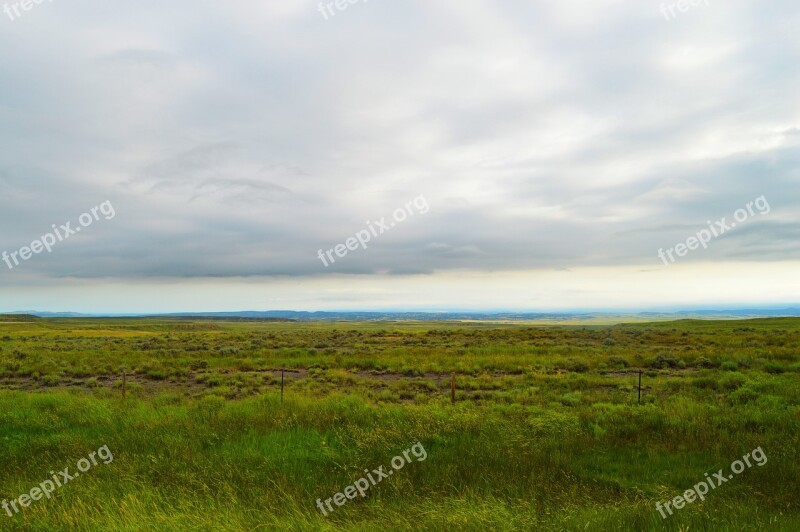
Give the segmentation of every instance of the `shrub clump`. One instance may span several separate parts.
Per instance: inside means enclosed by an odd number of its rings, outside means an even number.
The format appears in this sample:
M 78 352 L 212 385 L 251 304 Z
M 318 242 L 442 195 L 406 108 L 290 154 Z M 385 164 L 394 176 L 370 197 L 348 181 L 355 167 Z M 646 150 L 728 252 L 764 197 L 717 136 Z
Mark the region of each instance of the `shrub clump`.
M 715 367 L 715 363 L 709 359 L 705 357 L 700 357 L 695 360 L 694 365 L 699 368 L 713 368 Z
M 562 369 L 568 371 L 579 373 L 583 373 L 589 371 L 589 365 L 585 361 L 572 358 L 562 362 L 556 363 L 556 369 Z
M 743 386 L 748 380 L 742 375 L 738 373 L 728 374 L 720 379 L 720 384 L 721 388 L 728 390 L 736 390 Z
M 193 370 L 197 370 L 204 369 L 208 368 L 209 363 L 205 360 L 199 359 L 195 360 L 193 360 L 190 364 L 190 368 Z
M 781 374 L 785 372 L 784 366 L 778 363 L 772 362 L 768 362 L 765 367 L 765 372 L 773 374 Z
M 650 365 L 651 368 L 659 369 L 670 368 L 676 368 L 680 366 L 678 360 L 673 357 L 662 355 L 658 355 Z
M 614 368 L 625 368 L 629 367 L 629 363 L 623 357 L 617 356 L 610 356 L 607 360 L 608 366 Z

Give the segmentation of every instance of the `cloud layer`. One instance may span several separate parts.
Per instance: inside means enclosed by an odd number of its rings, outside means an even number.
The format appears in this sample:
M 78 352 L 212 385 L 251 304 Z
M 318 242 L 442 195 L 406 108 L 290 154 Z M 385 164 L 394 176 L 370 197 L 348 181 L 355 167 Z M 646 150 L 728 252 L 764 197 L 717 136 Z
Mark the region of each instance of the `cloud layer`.
M 1 264 L 0 287 L 52 287 L 78 279 L 84 284 L 191 281 L 202 291 L 207 279 L 274 279 L 334 288 L 347 273 L 377 285 L 389 277 L 455 278 L 463 271 L 489 279 L 501 272 L 520 274 L 586 269 L 666 268 L 655 254 L 764 195 L 772 210 L 681 259 L 681 267 L 751 263 L 787 264 L 800 260 L 800 99 L 799 56 L 800 14 L 790 0 L 709 2 L 666 21 L 658 1 L 566 0 L 537 2 L 476 0 L 374 1 L 353 4 L 325 19 L 314 1 L 146 2 L 46 2 L 14 19 L 0 13 L 0 146 L 0 250 L 13 251 L 107 199 L 118 213 L 49 253 L 39 254 L 12 271 Z M 316 256 L 421 194 L 431 209 L 325 269 Z M 491 295 L 474 293 L 463 299 L 471 308 L 492 307 Z M 45 307 L 76 308 L 73 296 L 55 296 Z M 301 297 L 303 307 L 329 307 L 327 300 Z M 259 299 L 248 308 L 275 307 Z M 727 301 L 735 295 L 733 286 L 719 298 Z M 16 297 L 6 310 L 24 303 Z

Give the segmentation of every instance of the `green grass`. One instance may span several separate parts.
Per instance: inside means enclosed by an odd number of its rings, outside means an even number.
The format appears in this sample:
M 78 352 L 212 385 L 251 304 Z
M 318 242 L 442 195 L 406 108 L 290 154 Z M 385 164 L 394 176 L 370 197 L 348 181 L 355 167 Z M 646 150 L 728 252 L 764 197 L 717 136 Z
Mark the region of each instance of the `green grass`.
M 0 498 L 13 499 L 95 450 L 106 444 L 115 456 L 13 517 L 0 513 L 2 530 L 607 530 L 799 530 L 800 450 L 800 320 L 771 319 L 723 322 L 689 321 L 585 327 L 541 327 L 501 324 L 385 323 L 337 324 L 189 322 L 142 320 L 42 320 L 0 324 Z M 418 441 L 425 445 L 427 460 L 413 463 L 325 518 L 316 507 L 316 500 L 329 498 L 371 469 L 389 465 L 391 458 Z M 665 502 L 759 446 L 769 459 L 763 467 L 754 466 L 664 521 L 655 509 L 656 501 Z M 642 404 L 636 404 L 637 368 L 645 369 Z M 450 373 L 457 373 L 457 403 L 450 404 Z M 290 368 L 281 404 L 279 368 Z M 127 372 L 127 398 L 121 400 L 121 370 Z

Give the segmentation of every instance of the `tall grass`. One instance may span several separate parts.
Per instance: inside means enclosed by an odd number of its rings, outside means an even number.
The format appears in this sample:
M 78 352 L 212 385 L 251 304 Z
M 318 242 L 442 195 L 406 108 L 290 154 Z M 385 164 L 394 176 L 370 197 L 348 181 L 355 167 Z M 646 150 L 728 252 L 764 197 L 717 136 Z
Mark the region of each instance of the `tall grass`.
M 282 405 L 275 395 L 230 402 L 214 397 L 191 401 L 177 397 L 122 401 L 62 393 L 32 394 L 1 392 L 0 399 L 2 498 L 15 498 L 48 477 L 48 472 L 69 466 L 101 445 L 108 445 L 115 455 L 112 464 L 97 466 L 56 492 L 52 500 L 40 500 L 13 518 L 4 517 L 2 527 L 15 530 L 120 529 L 322 529 L 329 527 L 367 530 L 372 525 L 397 529 L 485 528 L 520 529 L 535 527 L 568 530 L 577 528 L 648 529 L 663 526 L 653 503 L 667 500 L 759 445 L 770 459 L 766 466 L 751 468 L 698 504 L 689 505 L 666 523 L 667 528 L 740 529 L 774 526 L 788 530 L 798 523 L 797 502 L 800 474 L 797 459 L 800 429 L 797 410 L 772 413 L 769 426 L 750 423 L 763 417 L 753 405 L 734 412 L 678 401 L 660 406 L 583 407 L 579 409 L 515 411 L 495 406 L 432 404 L 421 406 L 376 406 L 354 396 L 334 395 L 318 401 L 295 396 Z M 413 463 L 371 490 L 367 499 L 353 501 L 326 518 L 315 507 L 316 498 L 328 498 L 370 469 L 389 464 L 390 458 L 416 441 L 424 443 L 429 459 Z M 728 437 L 714 440 L 722 426 Z
M 478 327 L 442 325 L 354 325 L 240 324 L 205 323 L 191 334 L 164 323 L 127 323 L 56 321 L 2 324 L 0 347 L 0 387 L 31 390 L 0 390 L 0 500 L 15 498 L 81 458 L 105 444 L 115 454 L 113 463 L 98 466 L 12 517 L 0 512 L 0 530 L 796 530 L 800 529 L 800 380 L 795 370 L 800 339 L 798 321 L 765 320 L 761 322 L 648 324 L 597 328 Z M 316 507 L 316 500 L 330 497 L 419 440 L 429 457 L 411 464 L 325 518 Z M 663 521 L 654 503 L 667 501 L 759 446 L 769 458 L 765 466 L 751 468 Z M 291 364 L 305 372 L 291 377 L 281 404 L 278 380 L 267 369 Z M 125 402 L 108 374 L 126 367 L 132 377 Z M 635 380 L 625 367 L 646 368 L 644 402 L 636 404 Z M 459 370 L 457 404 L 449 402 L 447 371 Z M 41 380 L 52 373 L 59 379 L 55 385 Z M 767 364 L 778 364 L 784 371 L 770 371 Z

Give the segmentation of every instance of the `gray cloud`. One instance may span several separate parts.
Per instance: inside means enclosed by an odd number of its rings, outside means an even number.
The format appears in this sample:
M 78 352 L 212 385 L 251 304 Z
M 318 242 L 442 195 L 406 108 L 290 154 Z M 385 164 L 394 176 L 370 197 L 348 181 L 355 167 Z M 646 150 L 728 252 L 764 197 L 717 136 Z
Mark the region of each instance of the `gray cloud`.
M 673 245 L 762 194 L 769 198 L 773 212 L 738 229 L 685 261 L 798 261 L 800 118 L 797 33 L 800 17 L 789 0 L 764 4 L 742 0 L 696 9 L 666 23 L 655 2 L 633 3 L 616 0 L 546 2 L 432 1 L 363 3 L 324 21 L 313 2 L 287 0 L 271 4 L 248 0 L 231 5 L 183 0 L 166 5 L 152 1 L 98 5 L 86 2 L 44 4 L 15 21 L 1 20 L 0 142 L 4 147 L 0 170 L 0 249 L 16 250 L 49 229 L 109 199 L 118 213 L 53 252 L 24 263 L 25 274 L 42 280 L 281 276 L 297 278 L 342 274 L 402 275 L 468 270 L 492 271 L 656 264 L 655 250 Z M 317 249 L 327 250 L 422 193 L 432 210 L 409 220 L 325 270 L 316 257 Z M 22 273 L 6 271 L 0 284 L 12 285 Z

